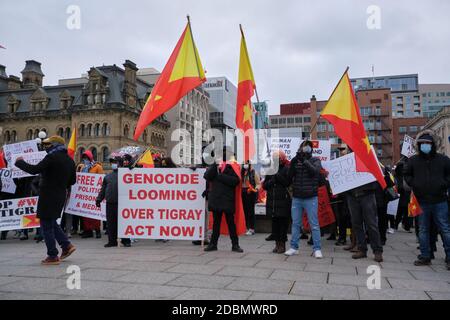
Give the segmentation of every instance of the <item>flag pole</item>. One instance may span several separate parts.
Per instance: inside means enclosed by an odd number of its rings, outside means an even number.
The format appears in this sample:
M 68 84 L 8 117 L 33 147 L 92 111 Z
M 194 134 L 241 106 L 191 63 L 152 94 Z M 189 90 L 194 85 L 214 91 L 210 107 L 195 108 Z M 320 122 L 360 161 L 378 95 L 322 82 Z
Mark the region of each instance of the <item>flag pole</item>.
M 328 105 L 328 102 L 332 96 L 333 96 L 339 85 L 342 80 L 347 73 L 349 69 L 348 65 L 345 71 L 338 82 L 328 100 L 327 103 Z M 317 125 L 318 121 L 321 117 L 321 113 L 316 120 L 313 126 L 312 126 L 310 131 L 312 135 L 312 133 L 313 131 Z M 327 105 L 325 105 L 324 109 L 325 109 Z

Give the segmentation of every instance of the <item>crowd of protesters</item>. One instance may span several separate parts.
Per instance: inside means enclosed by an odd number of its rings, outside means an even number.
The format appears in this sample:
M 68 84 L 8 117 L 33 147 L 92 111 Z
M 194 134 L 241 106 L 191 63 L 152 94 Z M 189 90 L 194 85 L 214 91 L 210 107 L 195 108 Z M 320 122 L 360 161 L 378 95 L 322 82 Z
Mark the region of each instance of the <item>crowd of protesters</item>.
M 204 176 L 208 186 L 204 193 L 209 213 L 205 227 L 212 226 L 212 234 L 205 241 L 205 252 L 216 251 L 220 234 L 229 234 L 234 252 L 244 252 L 239 243 L 239 235 L 253 236 L 256 230 L 255 205 L 261 191 L 266 194 L 266 214 L 272 218 L 272 232 L 266 240 L 275 242 L 273 253 L 290 256 L 299 254 L 300 239 L 309 239 L 303 223 L 306 219 L 311 237 L 307 243 L 312 246 L 312 256 L 318 259 L 323 258 L 321 241 L 325 233 L 331 234 L 327 240 L 336 241 L 335 245 L 351 252 L 353 260 L 367 258 L 369 244 L 376 262 L 383 262 L 383 248 L 386 244 L 388 234 L 395 232 L 401 223 L 404 230 L 411 233 L 414 226 L 420 251 L 415 265 L 429 265 L 434 258 L 439 234 L 442 240 L 446 256 L 447 268 L 450 268 L 450 227 L 449 218 L 450 160 L 447 156 L 437 153 L 438 139 L 431 131 L 424 131 L 417 136 L 416 143 L 417 155 L 408 158 L 404 157 L 392 168 L 381 165 L 387 186 L 384 190 L 378 182 L 369 183 L 337 195 L 332 195 L 327 178 L 328 173 L 322 168 L 321 160 L 313 156 L 313 143 L 306 139 L 290 162 L 281 150 L 272 153 L 272 160 L 279 165 L 272 174 L 266 175 L 262 181 L 250 162 L 237 164 L 231 149 L 224 147 L 222 161 L 209 166 L 203 165 L 206 169 Z M 102 165 L 96 162 L 90 150 L 81 154 L 81 163 L 76 166 L 68 155 L 64 139 L 57 135 L 42 141 L 41 148 L 48 154 L 38 165 L 31 165 L 19 158 L 15 164 L 19 169 L 37 176 L 16 180 L 17 190 L 15 195 L 1 194 L 2 199 L 35 196 L 39 196 L 37 213 L 42 225 L 34 238 L 39 241 L 44 240 L 47 247 L 47 257 L 42 264 L 57 264 L 76 250 L 69 240 L 72 234 L 80 232 L 81 238 L 101 238 L 101 221 L 64 214 L 61 226 L 56 222 L 65 205 L 70 188 L 76 182 L 76 172 L 104 174 Z M 105 200 L 107 221 L 103 226 L 108 236 L 106 248 L 118 246 L 117 226 L 118 222 L 118 169 L 122 167 L 132 169 L 138 166 L 131 155 L 110 157 L 111 172 L 106 175 L 96 201 L 98 208 Z M 326 186 L 336 222 L 322 229 L 319 222 L 318 205 L 319 190 Z M 412 194 L 416 197 L 423 213 L 415 218 L 409 217 L 408 208 Z M 170 158 L 163 158 L 158 155 L 154 157 L 154 167 L 171 168 L 177 167 Z M 398 203 L 397 216 L 387 215 L 388 203 L 397 199 Z M 133 243 L 130 239 L 120 239 L 122 246 L 129 247 Z M 349 147 L 340 148 L 340 157 L 352 151 Z M 28 230 L 23 230 L 20 240 L 28 240 Z M 59 257 L 56 242 L 60 245 L 62 252 Z M 291 232 L 290 242 L 287 248 L 289 227 Z M 8 232 L 2 232 L 2 239 L 6 238 Z M 244 221 L 237 221 L 242 214 Z

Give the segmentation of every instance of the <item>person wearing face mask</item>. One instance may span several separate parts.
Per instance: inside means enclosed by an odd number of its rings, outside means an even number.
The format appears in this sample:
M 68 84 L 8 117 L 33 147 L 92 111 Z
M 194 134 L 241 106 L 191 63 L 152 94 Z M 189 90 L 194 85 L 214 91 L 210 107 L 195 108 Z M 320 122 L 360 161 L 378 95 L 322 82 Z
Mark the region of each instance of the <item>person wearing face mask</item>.
M 108 174 L 104 177 L 101 189 L 96 200 L 96 206 L 100 208 L 102 200 L 106 200 L 106 214 L 108 233 L 108 243 L 104 246 L 105 248 L 116 247 L 118 246 L 117 239 L 118 211 L 118 168 L 123 166 L 123 161 L 121 157 L 110 158 L 110 165 L 111 163 L 112 172 Z M 130 239 L 122 239 L 121 242 L 126 247 L 130 247 Z
M 81 160 L 82 158 L 82 163 L 77 166 L 77 172 L 99 174 L 103 174 L 104 172 L 102 165 L 98 162 L 95 161 L 92 153 L 89 149 L 82 154 Z M 83 217 L 82 220 L 83 228 L 83 232 L 81 235 L 82 238 L 92 238 L 95 230 L 96 238 L 101 238 L 101 232 L 100 230 L 101 224 L 100 220 L 97 220 L 89 218 Z
M 28 164 L 21 158 L 17 159 L 15 166 L 27 173 L 34 175 L 40 174 L 41 176 L 39 183 L 39 197 L 37 211 L 37 216 L 40 220 L 41 231 L 44 238 L 47 249 L 47 258 L 40 262 L 44 265 L 57 265 L 63 260 L 70 256 L 77 249 L 71 243 L 58 224 L 57 221 L 60 217 L 65 204 L 69 189 L 76 181 L 75 162 L 68 156 L 64 138 L 57 136 L 53 136 L 42 141 L 47 154 L 44 159 L 35 165 Z M 62 254 L 58 258 L 58 252 L 55 241 L 62 247 Z
M 419 234 L 420 254 L 414 265 L 419 266 L 430 265 L 432 254 L 430 247 L 430 229 L 431 219 L 436 225 L 441 235 L 446 255 L 446 261 L 447 269 L 450 270 L 450 225 L 448 212 L 449 210 L 447 202 L 447 191 L 450 186 L 450 159 L 446 156 L 436 152 L 440 142 L 438 137 L 430 130 L 425 130 L 418 134 L 416 140 L 416 147 L 418 154 L 411 157 L 408 161 L 404 169 L 404 178 L 412 190 L 424 212 L 418 217 L 419 227 Z
M 259 177 L 252 166 L 249 161 L 248 161 L 243 164 L 241 173 L 242 181 L 242 199 L 245 216 L 246 220 L 246 224 L 247 230 L 246 235 L 250 236 L 255 234 L 255 206 L 257 198 L 260 181 Z
M 290 256 L 298 254 L 300 235 L 300 231 L 302 227 L 302 220 L 303 212 L 305 209 L 311 230 L 313 241 L 313 256 L 318 259 L 324 258 L 321 251 L 321 235 L 318 217 L 318 190 L 320 177 L 322 168 L 320 159 L 312 156 L 313 146 L 311 141 L 307 140 L 302 143 L 298 152 L 291 162 L 288 175 L 289 181 L 293 183 L 292 216 L 292 227 L 291 248 L 284 254 Z

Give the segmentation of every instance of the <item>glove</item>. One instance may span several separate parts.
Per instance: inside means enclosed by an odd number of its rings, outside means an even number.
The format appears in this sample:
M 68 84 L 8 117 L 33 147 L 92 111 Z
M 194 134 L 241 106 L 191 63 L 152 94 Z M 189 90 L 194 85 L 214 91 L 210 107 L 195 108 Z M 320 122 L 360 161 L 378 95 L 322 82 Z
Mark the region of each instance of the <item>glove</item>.
M 96 207 L 100 208 L 101 206 L 101 201 L 98 201 L 97 199 L 96 203 Z

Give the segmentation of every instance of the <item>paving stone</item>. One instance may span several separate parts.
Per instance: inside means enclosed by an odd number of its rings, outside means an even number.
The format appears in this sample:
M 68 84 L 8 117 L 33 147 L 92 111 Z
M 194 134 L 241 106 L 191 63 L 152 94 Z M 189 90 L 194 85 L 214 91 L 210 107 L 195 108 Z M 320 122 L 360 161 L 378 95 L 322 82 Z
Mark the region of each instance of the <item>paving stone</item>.
M 410 271 L 432 271 L 431 267 L 429 266 L 414 266 L 413 261 L 410 263 L 402 263 L 382 262 L 381 264 L 383 269 L 399 270 Z
M 1 290 L 3 285 L 8 285 L 6 284 L 14 283 L 14 282 L 22 280 L 22 278 L 18 277 L 12 277 L 0 276 L 0 292 Z
M 117 293 L 121 291 L 121 290 L 128 285 L 125 283 L 120 283 L 100 281 L 85 281 L 81 280 L 81 289 L 75 289 L 71 290 L 66 287 L 60 288 L 53 291 L 53 293 L 58 294 L 65 295 L 86 297 L 95 298 L 118 298 Z
M 175 298 L 177 300 L 182 300 L 180 301 L 189 300 L 225 300 L 223 301 L 232 300 L 246 300 L 252 293 L 249 291 L 239 291 L 219 289 L 210 289 L 194 288 L 190 288 Z
M 181 276 L 181 274 L 161 272 L 150 272 L 132 271 L 118 277 L 115 277 L 113 281 L 116 282 L 137 283 L 138 284 L 164 284 L 169 282 Z
M 294 294 L 297 295 L 333 298 L 337 298 L 349 300 L 359 298 L 357 288 L 353 286 L 336 285 L 328 284 L 302 283 L 296 282 L 290 294 Z
M 305 269 L 306 265 L 306 263 L 293 262 L 286 261 L 288 262 L 282 261 L 261 260 L 263 261 L 261 261 L 255 265 L 255 268 L 265 268 L 274 269 L 293 270 L 297 270 L 301 271 Z
M 367 281 L 369 277 L 369 275 L 365 276 L 359 275 L 350 275 L 334 274 L 330 274 L 329 276 L 328 283 L 331 284 L 349 285 L 354 286 L 363 287 L 367 287 Z M 391 287 L 385 278 L 381 278 L 381 287 L 382 289 L 386 289 L 391 288 Z
M 216 289 L 223 288 L 233 282 L 237 278 L 233 277 L 218 276 L 216 275 L 212 276 L 206 275 L 184 275 L 174 280 L 169 282 L 168 285 L 172 286 L 176 286 L 198 288 L 209 288 Z
M 123 276 L 132 272 L 132 271 L 119 270 L 99 269 L 95 268 L 90 268 L 88 269 L 81 269 L 81 279 L 84 280 L 106 281 L 110 281 L 122 276 Z
M 450 272 L 445 273 L 437 272 L 417 271 L 410 271 L 410 272 L 414 277 L 414 278 L 418 280 L 422 280 L 439 281 L 450 282 Z
M 240 266 L 251 267 L 256 265 L 259 261 L 260 260 L 246 259 L 240 258 L 234 259 L 230 259 L 232 258 L 227 259 L 221 258 L 217 258 L 219 259 L 215 259 L 209 263 L 209 265 L 213 265 L 232 266 Z
M 267 279 L 273 273 L 273 269 L 267 269 L 252 267 L 227 266 L 223 268 L 223 269 L 216 273 L 216 275 L 229 276 L 244 277 L 263 278 Z
M 386 278 L 408 279 L 414 280 L 414 278 L 410 272 L 411 271 L 403 270 L 397 270 L 387 269 L 381 268 L 381 277 Z M 367 268 L 365 267 L 356 267 L 358 275 L 367 276 Z
M 68 296 L 42 293 L 35 294 L 23 293 L 11 293 L 4 295 L 5 296 L 0 295 L 0 300 L 46 300 L 50 301 L 61 300 L 65 299 Z
M 117 268 L 115 269 L 134 271 L 146 271 L 159 272 L 164 271 L 177 265 L 178 265 L 178 263 L 170 262 L 143 262 L 141 261 L 137 262 L 137 261 L 130 264 L 127 264 Z
M 433 300 L 450 300 L 450 292 L 436 292 L 428 291 L 427 293 L 431 298 Z
M 370 290 L 367 288 L 359 287 L 358 290 L 361 300 L 429 300 L 428 295 L 423 291 L 402 290 L 396 289 L 386 289 L 376 290 L 378 289 Z
M 422 291 L 445 292 L 450 292 L 450 285 L 448 282 L 438 281 L 411 280 L 399 279 L 388 279 L 389 283 L 391 284 L 392 288 L 410 290 Z
M 269 253 L 249 253 L 242 257 L 242 259 L 247 259 L 252 260 L 257 262 L 260 260 L 269 260 L 280 261 L 284 261 L 288 258 L 285 255 Z
M 353 266 L 348 266 L 317 264 L 307 264 L 304 270 L 304 271 L 313 272 L 321 272 L 328 273 L 343 274 L 356 275 L 356 268 Z
M 246 278 L 241 278 L 234 280 L 231 284 L 226 287 L 226 289 L 237 290 L 256 291 L 261 292 L 284 293 L 288 294 L 290 290 L 294 281 L 277 280 L 262 279 Z
M 44 278 L 52 278 L 54 279 L 59 278 L 68 277 L 67 271 L 68 265 L 62 264 L 58 266 L 41 266 L 31 267 L 24 269 L 19 270 L 14 274 L 17 276 L 31 278 L 29 277 Z
M 312 272 L 295 271 L 285 270 L 275 270 L 270 277 L 270 279 L 281 280 L 296 281 L 300 282 L 323 283 L 323 284 L 327 283 L 328 273 Z
M 178 273 L 193 274 L 207 274 L 211 275 L 217 272 L 223 268 L 225 266 L 221 265 L 217 265 L 211 264 L 206 265 L 186 264 L 180 264 L 167 270 L 165 271 L 170 272 Z
M 206 264 L 216 259 L 217 258 L 205 256 L 183 256 L 177 255 L 179 256 L 173 256 L 163 261 L 165 262 L 184 263 L 202 264 Z
M 5 292 L 13 292 L 36 293 L 52 293 L 54 289 L 64 287 L 66 287 L 66 279 L 59 279 L 37 278 L 22 278 L 22 280 L 7 284 L 1 286 L 0 291 Z
M 170 286 L 152 285 L 127 285 L 114 293 L 114 298 L 121 299 L 133 299 L 131 300 L 140 299 L 172 299 L 186 291 L 189 288 L 181 287 Z
M 270 293 L 266 293 L 254 292 L 249 298 L 249 300 L 256 300 L 273 301 L 282 300 L 280 301 L 287 300 L 320 300 L 320 298 L 316 297 L 312 297 L 295 295 L 281 294 Z
M 350 256 L 348 259 L 338 258 L 334 258 L 332 264 L 334 265 L 347 266 L 362 267 L 366 267 L 374 265 L 381 266 L 380 264 L 374 261 L 372 256 L 368 255 L 368 258 L 364 259 L 352 259 Z

